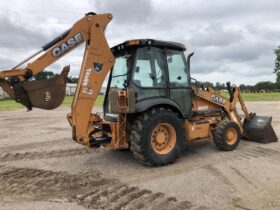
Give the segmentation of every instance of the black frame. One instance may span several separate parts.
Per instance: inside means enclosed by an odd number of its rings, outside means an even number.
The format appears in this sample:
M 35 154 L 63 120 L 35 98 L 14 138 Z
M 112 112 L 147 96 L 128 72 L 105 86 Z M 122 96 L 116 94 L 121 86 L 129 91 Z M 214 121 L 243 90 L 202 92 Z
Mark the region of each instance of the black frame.
M 175 86 L 171 86 L 169 75 L 169 71 L 170 71 L 168 67 L 167 56 L 167 51 L 178 51 L 184 54 L 184 51 L 173 49 L 165 49 L 164 51 L 165 57 L 164 55 L 165 65 L 165 69 L 167 72 L 167 77 L 168 81 L 167 85 L 168 91 L 168 99 L 174 102 L 180 108 L 181 114 L 182 112 L 184 116 L 188 116 L 190 113 L 187 114 L 183 112 L 183 111 L 180 107 L 180 106 L 175 100 L 171 98 L 171 89 L 183 89 L 190 90 L 192 89 L 191 84 L 191 79 L 189 66 L 185 56 L 185 55 L 180 54 L 183 60 L 185 67 L 186 65 L 187 70 L 188 82 L 188 86 L 180 86 L 182 87 Z M 190 100 L 192 101 L 192 94 Z

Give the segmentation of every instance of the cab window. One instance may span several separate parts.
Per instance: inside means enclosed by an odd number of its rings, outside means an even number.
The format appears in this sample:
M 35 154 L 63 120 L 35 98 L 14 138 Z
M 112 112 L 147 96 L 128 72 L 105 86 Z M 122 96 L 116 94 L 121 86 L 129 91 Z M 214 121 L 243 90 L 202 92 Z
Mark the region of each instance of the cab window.
M 128 74 L 132 66 L 133 58 L 131 53 L 126 53 L 125 55 L 119 56 L 116 59 L 114 66 L 112 70 L 112 76 L 111 87 L 116 87 L 114 88 L 122 89 L 126 87 L 127 85 Z
M 144 48 L 139 48 L 137 51 L 136 60 L 134 68 L 133 80 L 136 85 L 140 87 L 145 87 L 149 88 L 158 87 L 165 87 L 166 83 L 166 78 L 164 68 L 164 59 L 162 50 L 157 48 L 151 47 L 142 47 Z
M 189 87 L 189 77 L 188 75 L 186 63 L 184 59 L 184 55 L 183 52 L 180 51 L 168 50 L 166 54 L 167 58 L 166 57 L 167 61 L 169 76 L 169 81 L 171 86 L 176 87 Z

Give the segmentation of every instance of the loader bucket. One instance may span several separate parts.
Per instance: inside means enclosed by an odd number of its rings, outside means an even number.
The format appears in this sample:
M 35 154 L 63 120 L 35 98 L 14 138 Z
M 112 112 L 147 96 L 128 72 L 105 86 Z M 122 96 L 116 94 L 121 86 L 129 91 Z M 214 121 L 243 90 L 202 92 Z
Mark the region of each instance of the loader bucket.
M 253 141 L 263 143 L 267 143 L 276 142 L 279 140 L 278 139 L 273 128 L 272 127 L 271 123 L 272 121 L 272 117 L 261 116 L 257 116 L 254 114 L 249 120 L 245 119 L 244 124 L 244 136 L 246 140 Z

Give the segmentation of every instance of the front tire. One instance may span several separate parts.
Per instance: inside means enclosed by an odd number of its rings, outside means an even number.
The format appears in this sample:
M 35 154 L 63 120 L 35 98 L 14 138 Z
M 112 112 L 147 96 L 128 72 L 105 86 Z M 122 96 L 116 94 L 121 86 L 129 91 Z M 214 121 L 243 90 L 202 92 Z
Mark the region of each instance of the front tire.
M 160 108 L 149 110 L 143 113 L 134 121 L 131 133 L 130 138 L 131 149 L 135 158 L 142 163 L 146 165 L 155 166 L 159 166 L 169 164 L 174 162 L 180 155 L 183 149 L 184 137 L 184 130 L 182 121 L 177 114 L 173 112 L 170 109 Z
M 235 122 L 233 122 L 226 120 L 224 120 L 218 124 L 215 128 L 213 138 L 214 142 L 218 149 L 225 151 L 231 151 L 236 149 L 240 142 L 241 134 L 240 130 L 238 126 Z

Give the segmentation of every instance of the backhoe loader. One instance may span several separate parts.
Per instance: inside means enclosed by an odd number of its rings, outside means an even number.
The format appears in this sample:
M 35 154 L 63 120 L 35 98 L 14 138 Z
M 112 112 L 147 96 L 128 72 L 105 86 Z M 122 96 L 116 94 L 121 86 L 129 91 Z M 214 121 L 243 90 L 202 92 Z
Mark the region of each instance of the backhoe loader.
M 66 66 L 60 75 L 45 80 L 34 80 L 34 76 L 81 44 L 85 42 L 85 49 L 77 86 L 70 113 L 66 116 L 72 128 L 72 137 L 75 142 L 91 147 L 104 147 L 116 150 L 123 149 L 130 149 L 137 160 L 147 165 L 156 166 L 164 165 L 174 162 L 180 155 L 184 147 L 184 142 L 193 142 L 203 139 L 211 139 L 218 149 L 226 151 L 234 150 L 238 145 L 241 138 L 264 143 L 278 141 L 277 137 L 271 125 L 272 117 L 257 116 L 247 110 L 237 86 L 227 83 L 229 98 L 223 96 L 208 87 L 192 85 L 190 73 L 190 59 L 193 53 L 185 57 L 184 52 L 186 48 L 183 44 L 172 42 L 149 39 L 140 39 L 127 41 L 110 48 L 105 37 L 105 29 L 112 18 L 112 14 L 98 14 L 91 12 L 80 19 L 68 30 L 50 42 L 43 46 L 41 50 L 18 64 L 14 68 L 0 72 L 0 85 L 8 93 L 11 98 L 25 106 L 30 110 L 34 107 L 48 110 L 57 108 L 63 101 L 65 94 L 65 88 L 70 67 Z M 98 94 L 107 74 L 109 74 L 108 83 L 103 106 L 104 114 L 91 113 Z M 236 107 L 238 100 L 245 114 L 243 118 L 238 114 Z M 29 61 L 28 65 L 22 66 Z

